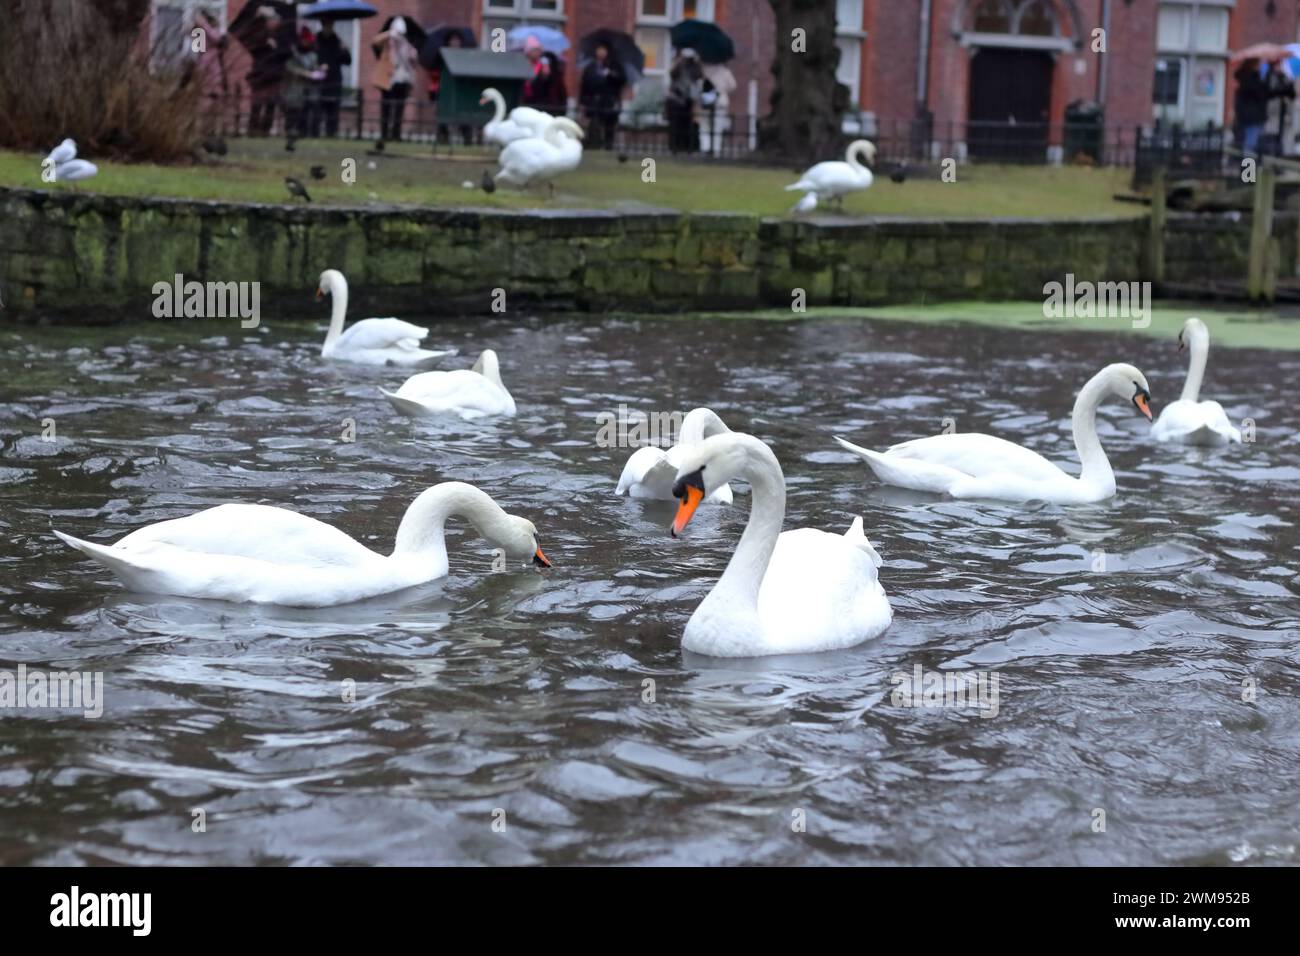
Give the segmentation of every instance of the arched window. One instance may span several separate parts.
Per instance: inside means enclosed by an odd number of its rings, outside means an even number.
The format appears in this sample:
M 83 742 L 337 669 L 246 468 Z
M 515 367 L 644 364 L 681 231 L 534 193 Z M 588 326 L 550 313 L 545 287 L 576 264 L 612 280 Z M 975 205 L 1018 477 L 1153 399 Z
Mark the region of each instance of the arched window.
M 1058 33 L 1055 15 L 1050 4 L 1047 0 L 1030 0 L 1019 7 L 1016 32 L 1023 35 L 1042 36 L 1054 36 Z
M 976 32 L 989 33 L 1008 33 L 1012 32 L 1015 11 L 1010 0 L 981 0 L 975 10 L 973 18 L 973 28 Z

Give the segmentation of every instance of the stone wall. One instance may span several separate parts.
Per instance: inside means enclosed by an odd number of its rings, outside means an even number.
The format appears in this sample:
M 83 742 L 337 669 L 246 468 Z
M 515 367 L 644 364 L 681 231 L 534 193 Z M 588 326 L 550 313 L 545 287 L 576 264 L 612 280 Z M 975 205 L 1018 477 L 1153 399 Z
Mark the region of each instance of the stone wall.
M 127 198 L 33 190 L 0 190 L 0 282 L 10 319 L 93 322 L 151 319 L 154 284 L 182 274 L 186 281 L 259 282 L 263 314 L 322 315 L 312 293 L 322 268 L 344 270 L 353 289 L 351 314 L 488 313 L 497 289 L 505 290 L 506 308 L 665 311 L 790 305 L 795 289 L 805 289 L 807 304 L 869 305 L 950 300 L 1040 299 L 1043 285 L 1072 272 L 1079 281 L 1141 280 L 1146 219 L 942 221 L 826 218 L 808 221 L 676 212 L 526 211 L 313 207 Z M 1212 266 L 1244 278 L 1249 224 L 1202 218 L 1192 226 L 1173 216 L 1167 251 L 1169 278 L 1203 278 Z M 1277 233 L 1286 242 L 1293 262 L 1295 222 L 1282 218 Z M 1212 248 L 1213 263 L 1191 253 Z

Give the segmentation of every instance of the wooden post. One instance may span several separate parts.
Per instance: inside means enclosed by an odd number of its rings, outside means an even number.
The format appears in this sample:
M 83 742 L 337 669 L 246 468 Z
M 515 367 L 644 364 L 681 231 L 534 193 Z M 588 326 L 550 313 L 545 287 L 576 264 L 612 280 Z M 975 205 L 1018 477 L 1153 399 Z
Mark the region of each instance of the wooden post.
M 1150 233 L 1148 243 L 1148 259 L 1149 281 L 1162 284 L 1165 278 L 1165 256 L 1164 252 L 1166 217 L 1166 169 L 1160 165 L 1153 172 L 1151 187 Z
M 1275 284 L 1276 263 L 1272 263 L 1275 274 L 1271 279 L 1268 275 L 1271 260 L 1270 249 L 1273 220 L 1273 207 L 1276 178 L 1276 171 L 1270 166 L 1260 166 L 1255 190 L 1250 243 L 1247 285 L 1248 296 L 1251 301 L 1258 301 L 1265 298 L 1271 299 Z

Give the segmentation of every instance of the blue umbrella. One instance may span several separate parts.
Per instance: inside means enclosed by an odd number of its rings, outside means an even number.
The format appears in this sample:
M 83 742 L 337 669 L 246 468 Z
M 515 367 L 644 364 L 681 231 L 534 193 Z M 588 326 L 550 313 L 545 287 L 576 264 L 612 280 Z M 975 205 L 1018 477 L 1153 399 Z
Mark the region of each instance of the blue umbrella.
M 377 15 L 378 11 L 373 5 L 356 0 L 320 0 L 322 1 L 298 8 L 297 12 L 299 16 L 311 19 L 321 18 L 333 20 L 362 19 Z
M 544 51 L 558 55 L 567 50 L 570 44 L 564 33 L 552 27 L 532 25 L 530 26 L 517 26 L 508 31 L 507 38 L 512 49 L 522 49 L 527 39 L 532 36 L 540 43 Z

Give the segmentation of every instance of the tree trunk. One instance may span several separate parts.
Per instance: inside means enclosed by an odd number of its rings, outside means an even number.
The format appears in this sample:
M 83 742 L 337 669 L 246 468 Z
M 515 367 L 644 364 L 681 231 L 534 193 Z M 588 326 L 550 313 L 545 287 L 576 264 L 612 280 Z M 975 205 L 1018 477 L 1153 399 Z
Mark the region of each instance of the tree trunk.
M 760 122 L 760 146 L 764 151 L 799 161 L 826 158 L 839 148 L 841 117 L 848 104 L 849 89 L 836 81 L 835 73 L 839 62 L 839 50 L 836 44 L 836 4 L 830 0 L 770 0 L 776 16 L 776 55 L 772 69 L 776 82 L 771 98 L 771 114 Z

